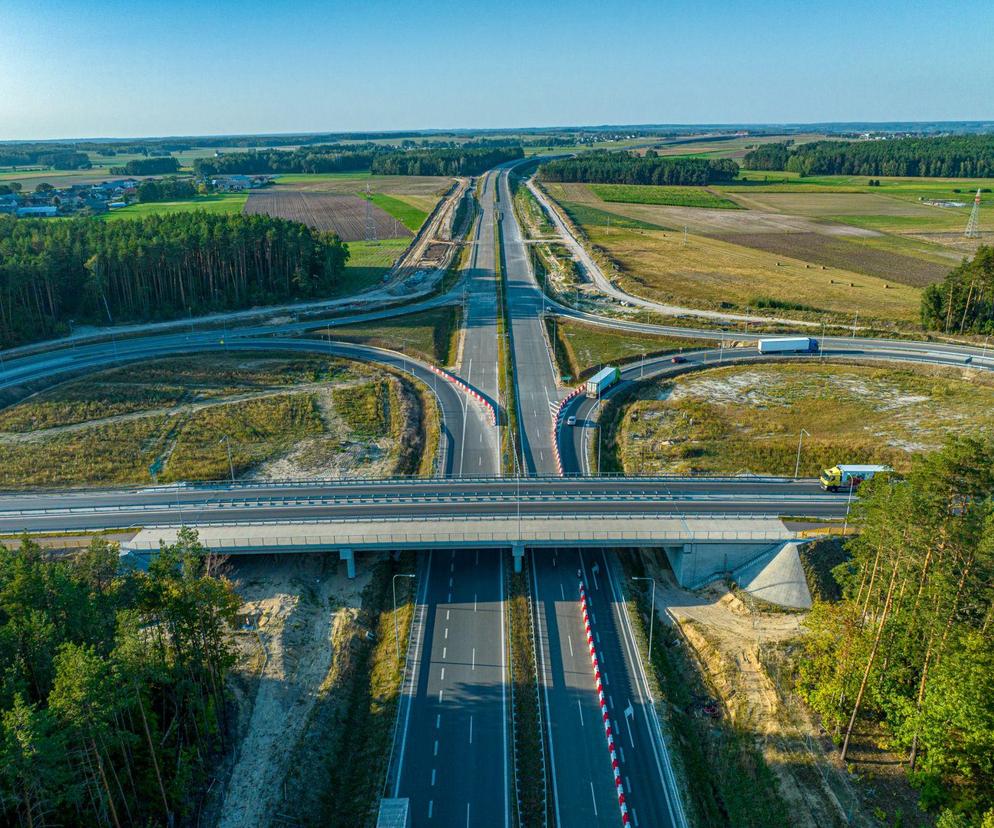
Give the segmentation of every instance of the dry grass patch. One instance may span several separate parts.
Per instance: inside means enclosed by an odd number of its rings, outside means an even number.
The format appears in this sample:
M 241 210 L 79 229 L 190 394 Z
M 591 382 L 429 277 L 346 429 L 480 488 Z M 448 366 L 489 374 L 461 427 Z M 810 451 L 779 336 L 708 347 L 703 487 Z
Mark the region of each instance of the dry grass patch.
M 619 266 L 618 284 L 630 293 L 666 303 L 717 309 L 755 309 L 758 300 L 771 298 L 809 309 L 811 313 L 840 315 L 850 319 L 856 309 L 863 317 L 909 324 L 918 320 L 920 296 L 917 289 L 834 267 L 828 270 L 809 264 L 800 250 L 791 256 L 786 249 L 776 253 L 734 243 L 740 236 L 724 240 L 657 230 L 589 226 L 585 229 L 592 244 L 603 249 Z M 800 234 L 758 234 L 743 239 L 758 246 L 769 238 L 782 239 L 785 247 L 800 238 Z M 877 251 L 854 247 L 863 256 L 875 255 Z
M 881 462 L 906 471 L 914 454 L 938 448 L 949 434 L 966 434 L 994 427 L 994 380 L 971 370 L 952 375 L 948 369 L 912 371 L 896 367 L 759 364 L 702 371 L 645 387 L 630 404 L 607 409 L 605 416 L 605 467 L 632 472 L 793 474 L 800 428 L 806 428 L 800 474 L 810 477 L 839 462 Z

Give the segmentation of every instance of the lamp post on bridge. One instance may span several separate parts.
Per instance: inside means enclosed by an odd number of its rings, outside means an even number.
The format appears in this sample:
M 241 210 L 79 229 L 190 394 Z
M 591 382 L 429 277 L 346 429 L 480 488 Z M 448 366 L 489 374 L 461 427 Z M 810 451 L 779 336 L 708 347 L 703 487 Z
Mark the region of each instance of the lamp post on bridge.
M 648 577 L 640 577 L 632 576 L 631 580 L 636 581 L 648 581 L 652 583 L 651 597 L 650 602 L 650 623 L 648 647 L 648 656 L 651 668 L 651 660 L 655 606 L 654 596 L 656 583 L 654 578 Z
M 392 581 L 393 603 L 393 610 L 395 633 L 395 638 L 396 656 L 398 663 L 400 660 L 399 633 L 399 627 L 397 617 L 396 581 L 397 577 L 415 578 L 415 574 L 403 573 L 397 573 L 393 575 Z

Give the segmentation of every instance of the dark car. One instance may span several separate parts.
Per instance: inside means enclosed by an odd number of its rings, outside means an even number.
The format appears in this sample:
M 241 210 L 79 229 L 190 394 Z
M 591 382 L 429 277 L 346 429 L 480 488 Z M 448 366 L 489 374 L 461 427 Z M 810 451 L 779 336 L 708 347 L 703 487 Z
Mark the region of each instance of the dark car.
M 676 364 L 681 364 L 687 361 L 685 357 L 678 355 L 671 357 L 671 363 Z

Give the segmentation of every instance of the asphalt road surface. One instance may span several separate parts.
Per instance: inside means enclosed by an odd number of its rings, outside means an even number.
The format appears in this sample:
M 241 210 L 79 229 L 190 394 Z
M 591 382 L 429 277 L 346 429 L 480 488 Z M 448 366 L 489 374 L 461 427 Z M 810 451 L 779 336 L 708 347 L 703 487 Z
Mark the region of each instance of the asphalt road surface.
M 582 578 L 586 588 L 590 618 L 618 755 L 626 799 L 633 826 L 679 826 L 671 811 L 671 792 L 664 775 L 663 745 L 634 649 L 608 557 L 599 550 L 535 550 L 531 555 L 538 643 L 537 659 L 549 738 L 558 826 L 617 826 L 620 822 L 620 812 L 579 601 L 579 583 Z
M 310 482 L 292 485 L 265 482 L 95 490 L 87 489 L 0 495 L 0 532 L 65 531 L 140 525 L 201 525 L 350 519 L 510 515 L 535 516 L 618 514 L 719 514 L 839 517 L 847 510 L 846 496 L 822 492 L 816 481 L 761 478 L 615 478 L 611 479 L 547 478 L 514 480 Z
M 475 226 L 475 232 L 463 288 L 464 314 L 464 331 L 458 372 L 463 380 L 490 400 L 495 406 L 499 406 L 496 286 L 495 264 L 493 175 L 488 175 L 482 179 L 481 215 Z M 498 429 L 494 427 L 488 432 L 480 432 L 474 450 L 475 461 L 471 459 L 462 466 L 466 474 L 494 475 L 499 473 Z
M 559 399 L 556 375 L 549 352 L 542 316 L 543 298 L 531 269 L 531 264 L 513 208 L 507 170 L 501 170 L 499 177 L 502 249 L 505 267 L 508 311 L 511 333 L 520 437 L 526 474 L 557 474 L 559 470 L 553 445 L 551 408 Z
M 422 639 L 413 643 L 417 657 L 413 659 L 412 685 L 415 693 L 402 703 L 399 739 L 402 759 L 393 794 L 409 798 L 413 826 L 507 826 L 511 825 L 507 672 L 503 607 L 504 589 L 501 556 L 473 551 L 443 551 L 429 553 L 423 604 Z

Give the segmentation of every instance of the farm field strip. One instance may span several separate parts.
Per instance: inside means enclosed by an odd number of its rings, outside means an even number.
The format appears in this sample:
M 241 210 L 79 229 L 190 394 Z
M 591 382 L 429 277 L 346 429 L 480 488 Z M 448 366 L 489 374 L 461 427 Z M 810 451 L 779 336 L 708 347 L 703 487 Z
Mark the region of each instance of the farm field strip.
M 366 239 L 367 232 L 366 223 L 368 203 L 359 196 L 271 189 L 252 191 L 245 204 L 244 211 L 247 215 L 260 214 L 302 222 L 321 231 L 336 233 L 343 241 L 354 241 Z M 412 234 L 400 222 L 374 203 L 371 208 L 374 232 L 377 238 L 396 238 Z
M 718 195 L 706 187 L 643 185 L 590 184 L 590 189 L 603 201 L 612 202 L 665 205 L 689 207 L 727 209 L 742 209 L 738 203 Z

